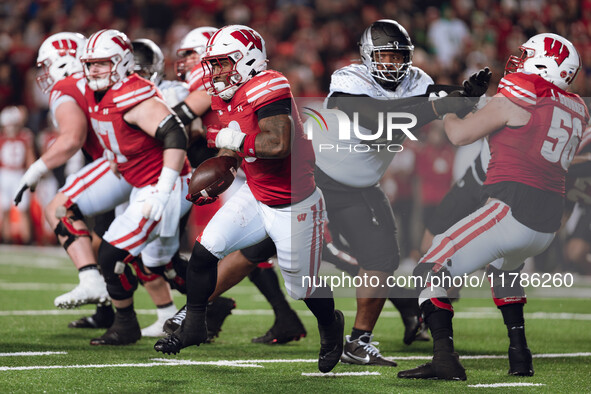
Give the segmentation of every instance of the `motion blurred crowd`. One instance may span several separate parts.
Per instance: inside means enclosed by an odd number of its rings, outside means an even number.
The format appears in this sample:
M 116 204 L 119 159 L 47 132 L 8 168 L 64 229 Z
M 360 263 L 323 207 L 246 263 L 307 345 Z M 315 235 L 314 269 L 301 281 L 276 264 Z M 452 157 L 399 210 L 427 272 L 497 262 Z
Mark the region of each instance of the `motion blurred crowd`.
M 574 91 L 584 97 L 591 95 L 591 0 L 453 0 L 446 2 L 427 0 L 368 1 L 364 0 L 251 0 L 242 2 L 234 0 L 3 0 L 0 4 L 0 111 L 10 106 L 19 106 L 23 116 L 21 123 L 33 133 L 36 143 L 31 146 L 38 157 L 51 131 L 51 123 L 47 118 L 47 100 L 35 83 L 37 50 L 48 35 L 63 31 L 79 32 L 87 36 L 105 27 L 124 31 L 131 39 L 150 38 L 161 47 L 166 59 L 166 78 L 175 80 L 174 65 L 178 44 L 191 29 L 201 26 L 223 26 L 229 24 L 245 24 L 260 32 L 266 42 L 268 56 L 273 68 L 285 74 L 289 80 L 295 97 L 322 97 L 326 95 L 332 72 L 359 57 L 357 43 L 363 30 L 380 17 L 394 19 L 406 27 L 415 46 L 413 64 L 421 68 L 441 84 L 460 84 L 467 75 L 487 65 L 494 71 L 489 95 L 493 94 L 501 77 L 510 48 L 516 48 L 530 36 L 544 32 L 554 32 L 571 40 L 582 56 L 583 69 L 574 84 Z M 439 124 L 434 123 L 418 143 L 407 143 L 406 154 L 398 154 L 383 184 L 396 212 L 405 212 L 397 217 L 401 227 L 403 255 L 412 256 L 420 241 L 422 220 L 443 196 L 454 180 L 463 173 L 461 168 L 468 165 L 470 158 L 454 161 L 455 149 L 446 141 Z M 38 192 L 32 203 L 34 230 L 32 236 L 15 225 L 2 232 L 2 242 L 52 242 L 51 233 L 41 231 L 43 221 L 38 206 L 41 199 Z M 30 215 L 10 208 L 1 221 L 20 222 L 19 216 Z

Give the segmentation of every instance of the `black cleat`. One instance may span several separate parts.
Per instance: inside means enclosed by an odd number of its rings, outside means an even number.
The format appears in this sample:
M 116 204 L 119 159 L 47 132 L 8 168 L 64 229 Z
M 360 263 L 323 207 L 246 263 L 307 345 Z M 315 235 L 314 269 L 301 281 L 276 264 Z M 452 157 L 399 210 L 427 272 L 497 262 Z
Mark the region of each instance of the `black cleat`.
M 339 361 L 343 352 L 344 342 L 344 314 L 339 310 L 335 310 L 335 321 L 328 327 L 318 325 L 321 343 L 321 346 L 319 354 L 318 367 L 321 373 L 328 373 L 334 368 Z
M 133 344 L 141 338 L 141 330 L 134 312 L 133 318 L 122 318 L 120 314 L 116 313 L 115 315 L 115 319 L 112 325 L 101 337 L 92 339 L 90 342 L 91 345 L 113 345 L 117 346 Z
M 227 316 L 230 315 L 232 310 L 236 308 L 236 304 L 234 299 L 219 296 L 208 304 L 206 313 L 207 331 L 207 343 L 212 342 L 219 334 L 222 330 L 221 327 Z
M 284 317 L 276 317 L 273 326 L 262 336 L 252 339 L 252 343 L 273 344 L 284 344 L 293 341 L 298 341 L 306 336 L 307 334 L 306 330 L 301 321 L 295 312 L 292 310 Z
M 155 343 L 154 348 L 157 351 L 166 354 L 175 354 L 179 353 L 181 349 L 194 345 L 198 346 L 202 343 L 207 343 L 207 328 L 205 320 L 202 315 L 202 318 L 185 319 L 178 330 L 166 337 L 160 339 Z
M 114 320 L 114 316 L 110 319 L 104 319 L 100 320 L 95 318 L 95 315 L 91 316 L 81 317 L 80 319 L 70 322 L 68 325 L 69 328 L 94 328 L 92 329 L 101 328 L 106 328 L 106 329 L 110 328 Z
M 404 334 L 403 341 L 406 345 L 410 345 L 415 341 L 429 341 L 429 336 L 426 332 L 426 328 L 417 315 L 410 315 L 408 316 L 402 316 L 403 323 L 405 328 Z
M 465 381 L 466 379 L 465 368 L 460 364 L 458 353 L 446 353 L 442 352 L 434 354 L 432 361 L 422 365 L 413 369 L 405 370 L 398 373 L 398 378 L 413 379 L 430 379 L 453 380 L 460 380 Z
M 510 346 L 508 352 L 510 368 L 508 374 L 516 376 L 533 376 L 534 372 L 532 360 L 532 355 L 530 349 L 526 347 L 514 347 Z
M 186 316 L 187 308 L 185 304 L 173 317 L 166 320 L 163 326 L 164 332 L 170 335 L 180 328 L 181 325 Z

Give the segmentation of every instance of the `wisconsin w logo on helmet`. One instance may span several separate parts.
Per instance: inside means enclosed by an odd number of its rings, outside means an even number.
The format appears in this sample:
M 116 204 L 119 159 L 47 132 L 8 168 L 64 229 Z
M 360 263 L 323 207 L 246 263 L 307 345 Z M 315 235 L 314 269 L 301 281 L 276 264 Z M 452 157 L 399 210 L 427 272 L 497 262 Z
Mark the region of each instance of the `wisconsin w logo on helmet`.
M 56 49 L 56 53 L 60 56 L 76 56 L 78 45 L 75 40 L 67 39 L 58 40 L 51 42 L 52 46 Z
M 555 57 L 554 58 L 559 67 L 570 54 L 569 50 L 566 45 L 565 45 L 559 41 L 554 39 L 550 37 L 546 37 L 544 40 L 545 52 L 545 56 Z
M 231 36 L 240 41 L 245 47 L 249 47 L 249 43 L 259 50 L 263 51 L 263 46 L 261 38 L 251 30 L 243 29 L 242 30 L 232 31 Z

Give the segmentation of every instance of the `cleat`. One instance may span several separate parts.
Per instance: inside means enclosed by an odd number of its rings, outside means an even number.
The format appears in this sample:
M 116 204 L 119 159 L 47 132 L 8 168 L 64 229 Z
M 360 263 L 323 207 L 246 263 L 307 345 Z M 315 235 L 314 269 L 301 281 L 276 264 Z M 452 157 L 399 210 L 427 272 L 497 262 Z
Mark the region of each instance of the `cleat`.
M 179 353 L 181 349 L 194 345 L 198 346 L 202 343 L 207 343 L 208 337 L 208 332 L 205 320 L 202 316 L 201 319 L 196 318 L 190 319 L 184 319 L 180 327 L 175 332 L 164 338 L 159 339 L 154 345 L 154 349 L 165 354 L 175 354 Z
M 344 314 L 339 310 L 335 310 L 335 321 L 328 327 L 318 325 L 320 337 L 321 345 L 319 354 L 318 365 L 320 372 L 325 373 L 330 372 L 336 365 L 339 361 L 343 351 Z
M 509 375 L 518 376 L 533 376 L 534 374 L 532 359 L 532 355 L 530 349 L 526 347 L 514 347 L 510 346 L 508 351 L 510 368 L 508 372 Z
M 443 352 L 434 354 L 432 361 L 416 368 L 398 372 L 398 378 L 413 379 L 458 380 L 466 381 L 465 368 L 460 364 L 458 353 L 446 353 Z
M 206 342 L 209 343 L 213 341 L 215 337 L 217 337 L 221 331 L 221 327 L 226 317 L 231 314 L 231 310 L 235 309 L 236 306 L 234 298 L 218 297 L 209 303 L 207 308 L 206 317 L 208 332 L 208 337 Z M 163 329 L 165 333 L 171 335 L 179 329 L 186 316 L 186 304 L 171 318 L 168 319 L 164 324 Z
M 226 317 L 230 315 L 232 310 L 236 308 L 236 304 L 234 299 L 219 296 L 208 304 L 206 315 L 207 329 L 207 342 L 213 342 L 214 338 L 218 337 L 219 333 L 223 330 L 221 328 Z
M 284 344 L 293 341 L 298 341 L 302 338 L 306 337 L 307 333 L 300 319 L 294 311 L 290 311 L 287 317 L 276 318 L 272 327 L 262 336 L 252 339 L 251 343 L 274 344 Z
M 106 329 L 110 328 L 114 321 L 115 314 L 109 300 L 108 302 L 102 305 L 98 304 L 95 313 L 91 316 L 86 316 L 74 321 L 70 322 L 68 325 L 69 328 L 106 328 Z
M 351 341 L 349 335 L 346 335 L 346 341 L 341 358 L 341 362 L 351 364 L 381 366 L 390 366 L 394 367 L 398 365 L 396 362 L 388 360 L 382 356 L 376 346 L 380 342 L 372 342 L 373 335 L 369 336 L 364 335 L 357 339 Z
M 104 280 L 97 270 L 90 270 L 92 271 L 79 272 L 80 282 L 72 291 L 59 296 L 54 299 L 54 305 L 59 308 L 70 309 L 89 304 L 104 304 L 111 301 Z
M 68 325 L 69 328 L 90 328 L 94 329 L 99 328 L 110 328 L 113 323 L 114 318 L 100 320 L 96 318 L 96 314 L 92 316 L 87 316 L 71 322 Z
M 113 324 L 101 337 L 92 339 L 89 344 L 97 346 L 100 345 L 112 345 L 119 346 L 132 344 L 138 341 L 141 337 L 141 330 L 134 312 L 133 318 L 122 318 L 120 314 L 116 312 L 115 316 L 115 320 Z
M 174 316 L 166 320 L 163 326 L 163 330 L 166 334 L 170 335 L 174 333 L 175 331 L 179 329 L 186 316 L 187 308 L 185 304 L 183 307 L 178 310 Z

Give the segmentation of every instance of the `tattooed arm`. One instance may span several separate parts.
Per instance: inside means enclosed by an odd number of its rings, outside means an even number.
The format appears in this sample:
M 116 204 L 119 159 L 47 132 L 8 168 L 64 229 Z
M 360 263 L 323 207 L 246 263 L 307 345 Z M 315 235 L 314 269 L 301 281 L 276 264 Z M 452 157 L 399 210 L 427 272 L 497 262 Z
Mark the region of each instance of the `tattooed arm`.
M 259 120 L 259 127 L 261 131 L 256 137 L 255 144 L 256 157 L 260 158 L 277 159 L 287 157 L 291 151 L 291 140 L 292 120 L 290 115 L 284 114 L 264 118 Z

